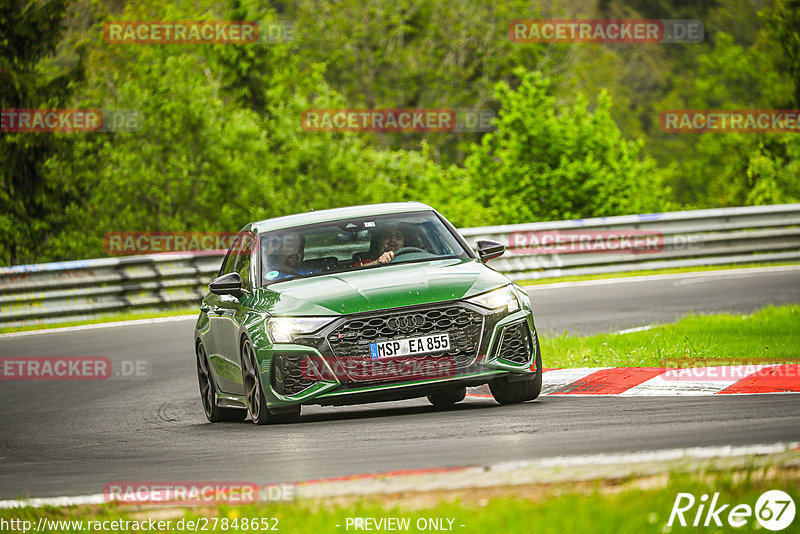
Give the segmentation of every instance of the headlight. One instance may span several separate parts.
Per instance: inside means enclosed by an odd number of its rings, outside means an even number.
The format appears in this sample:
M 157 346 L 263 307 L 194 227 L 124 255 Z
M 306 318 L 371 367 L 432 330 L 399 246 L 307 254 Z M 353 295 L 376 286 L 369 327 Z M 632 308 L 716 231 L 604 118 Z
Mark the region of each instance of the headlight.
M 507 286 L 502 288 L 495 290 L 467 299 L 466 301 L 491 310 L 499 310 L 506 306 L 509 314 L 520 310 L 520 305 L 511 286 Z
M 270 337 L 274 342 L 285 343 L 291 343 L 295 335 L 311 334 L 336 319 L 332 317 L 273 317 L 267 320 L 267 327 Z

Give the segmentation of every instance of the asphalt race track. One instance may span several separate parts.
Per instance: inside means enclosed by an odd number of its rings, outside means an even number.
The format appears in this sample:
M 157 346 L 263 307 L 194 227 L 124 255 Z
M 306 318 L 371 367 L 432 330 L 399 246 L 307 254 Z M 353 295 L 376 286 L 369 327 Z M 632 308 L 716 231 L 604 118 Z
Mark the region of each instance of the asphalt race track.
M 152 374 L 147 379 L 90 381 L 0 381 L 0 499 L 98 494 L 110 481 L 247 481 L 264 484 L 404 469 L 475 465 L 545 457 L 717 445 L 737 445 L 800 441 L 800 394 L 648 398 L 546 396 L 525 405 L 502 407 L 490 399 L 469 398 L 450 410 L 436 411 L 424 400 L 339 408 L 306 407 L 301 423 L 261 427 L 247 423 L 207 424 L 200 404 L 192 345 L 193 320 L 0 337 L 0 356 L 108 356 L 112 361 L 144 359 L 152 363 Z M 688 312 L 749 312 L 769 304 L 800 302 L 800 267 L 778 271 L 734 272 L 721 276 L 699 273 L 641 281 L 565 285 L 530 288 L 540 331 L 585 333 L 637 327 L 650 322 L 668 322 Z

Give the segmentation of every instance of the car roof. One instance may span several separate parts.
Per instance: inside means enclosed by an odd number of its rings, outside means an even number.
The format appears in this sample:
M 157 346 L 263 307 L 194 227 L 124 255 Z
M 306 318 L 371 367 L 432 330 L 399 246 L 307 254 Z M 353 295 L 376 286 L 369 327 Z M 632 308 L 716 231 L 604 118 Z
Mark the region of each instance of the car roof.
M 270 231 L 291 228 L 311 224 L 328 222 L 351 218 L 360 218 L 388 214 L 421 211 L 435 211 L 431 206 L 418 202 L 396 202 L 346 207 L 307 212 L 274 218 L 252 223 L 252 231 L 257 232 Z

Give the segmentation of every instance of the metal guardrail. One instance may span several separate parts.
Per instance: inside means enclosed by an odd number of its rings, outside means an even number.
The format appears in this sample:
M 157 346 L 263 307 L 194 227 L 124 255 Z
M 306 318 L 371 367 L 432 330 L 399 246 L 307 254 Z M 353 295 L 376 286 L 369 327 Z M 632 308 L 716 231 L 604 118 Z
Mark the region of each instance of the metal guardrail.
M 490 239 L 507 244 L 508 250 L 504 256 L 491 262 L 491 266 L 515 280 L 534 279 L 691 266 L 800 260 L 800 204 L 702 210 L 461 229 L 462 234 L 473 247 L 478 239 Z M 221 254 L 159 254 L 7 267 L 0 268 L 0 327 L 78 320 L 123 311 L 196 306 L 207 291 L 207 283 L 219 270 Z M 613 237 L 638 232 L 655 237 L 657 245 L 643 250 L 587 251 L 580 247 L 556 249 L 535 246 L 554 242 L 560 236 L 586 236 L 603 235 L 604 244 L 615 243 Z
M 623 216 L 461 229 L 462 235 L 472 244 L 481 239 L 497 240 L 507 245 L 508 251 L 504 256 L 492 262 L 492 267 L 517 280 L 623 272 L 638 270 L 743 263 L 757 263 L 800 260 L 800 204 L 715 209 Z M 624 234 L 628 231 L 638 231 L 659 237 L 659 246 L 650 250 L 624 251 L 613 253 L 584 252 L 579 250 L 556 254 L 531 254 L 518 246 L 520 241 L 530 241 L 530 236 L 546 234 L 602 232 Z
M 12 326 L 81 320 L 115 312 L 183 307 L 197 305 L 207 291 L 207 283 L 219 270 L 222 258 L 221 254 L 155 254 L 30 265 L 0 268 L 0 326 Z

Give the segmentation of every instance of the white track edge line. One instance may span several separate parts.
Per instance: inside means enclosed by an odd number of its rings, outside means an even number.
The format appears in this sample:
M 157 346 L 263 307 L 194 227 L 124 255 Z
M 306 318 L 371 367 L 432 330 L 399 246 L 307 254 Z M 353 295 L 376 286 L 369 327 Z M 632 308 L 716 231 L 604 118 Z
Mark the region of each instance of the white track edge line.
M 561 456 L 531 460 L 500 462 L 483 467 L 471 466 L 455 469 L 456 472 L 471 472 L 479 475 L 485 472 L 500 472 L 528 468 L 573 467 L 591 465 L 615 465 L 639 462 L 663 462 L 688 458 L 701 459 L 782 453 L 800 448 L 800 442 L 779 442 L 770 444 L 758 444 L 738 446 L 714 446 L 665 449 L 627 453 L 603 453 L 591 455 Z M 34 498 L 18 500 L 0 500 L 0 509 L 10 509 L 24 507 L 65 506 L 105 503 L 105 497 L 102 493 L 82 496 L 68 497 Z M 297 482 L 295 485 L 320 486 L 334 481 L 319 480 L 312 483 Z M 419 475 L 411 474 L 392 477 L 397 479 L 414 477 Z M 355 479 L 346 484 L 357 484 L 362 481 Z
M 520 286 L 527 290 L 541 290 L 613 284 L 620 283 L 653 281 L 679 279 L 684 278 L 696 278 L 706 276 L 731 276 L 737 274 L 751 274 L 777 272 L 800 270 L 800 265 L 790 265 L 786 266 L 758 267 L 752 268 L 730 269 L 688 272 L 684 273 L 671 273 L 652 275 L 643 275 L 603 279 L 562 282 L 544 283 Z
M 155 318 L 132 320 L 90 324 L 65 327 L 61 327 L 0 334 L 0 339 L 15 337 L 21 337 L 33 335 L 91 330 L 105 328 L 132 326 L 188 320 L 191 319 L 196 320 L 199 315 L 181 315 L 179 316 L 159 317 Z

